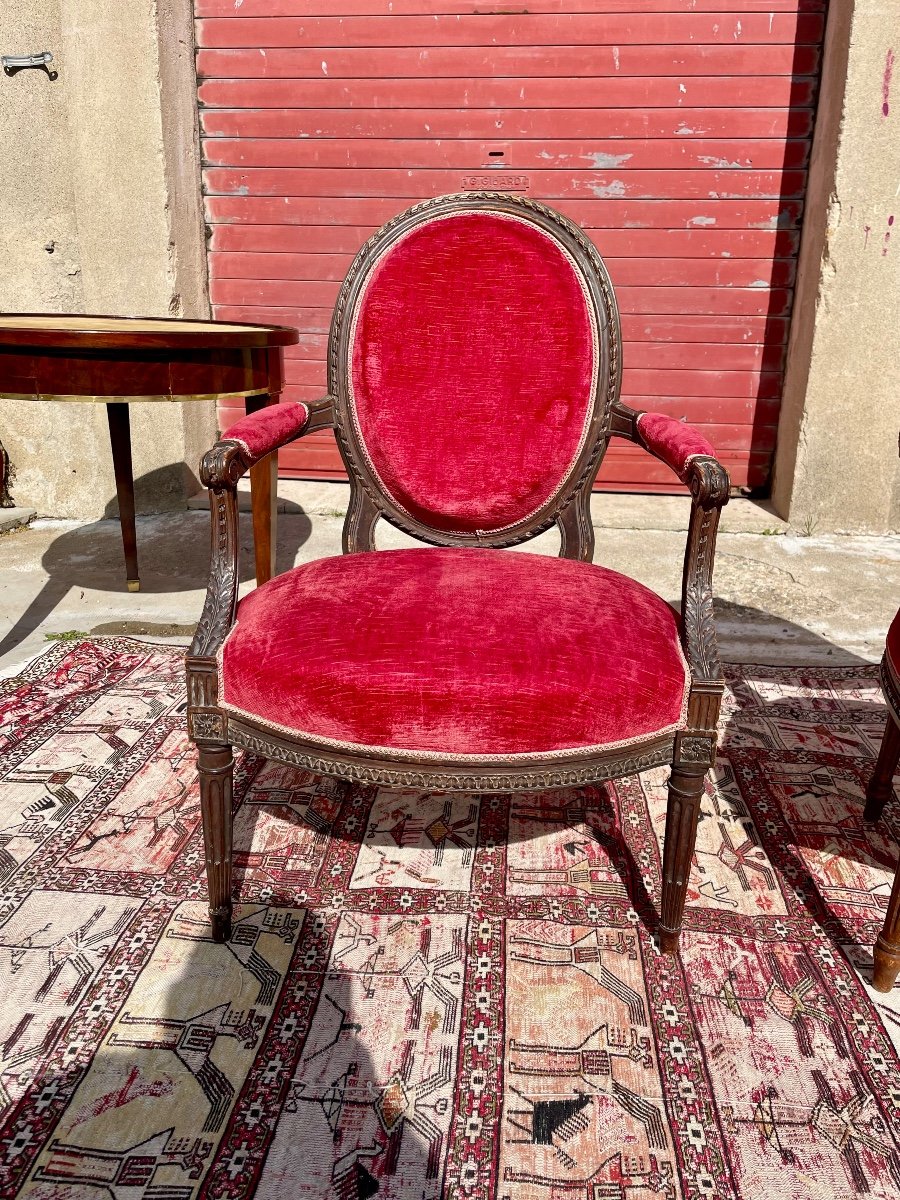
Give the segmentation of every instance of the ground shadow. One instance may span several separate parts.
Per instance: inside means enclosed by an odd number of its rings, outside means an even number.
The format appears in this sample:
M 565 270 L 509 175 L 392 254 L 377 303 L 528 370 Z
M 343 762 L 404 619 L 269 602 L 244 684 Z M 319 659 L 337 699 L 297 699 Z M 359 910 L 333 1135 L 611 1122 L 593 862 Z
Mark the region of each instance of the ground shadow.
M 740 490 L 752 498 L 764 498 L 770 495 L 791 326 L 795 313 L 797 276 L 801 239 L 807 214 L 810 158 L 821 88 L 820 76 L 825 32 L 820 38 L 797 39 L 794 44 L 789 105 L 778 188 L 779 211 L 775 222 L 775 241 L 769 260 L 760 264 L 761 278 L 753 287 L 763 282 L 768 286 L 768 306 L 762 314 L 765 320 L 751 427 L 746 487 Z M 811 13 L 806 20 L 816 21 Z
M 878 686 L 878 665 L 859 660 L 838 662 L 830 680 L 833 697 L 803 695 L 806 680 L 813 684 L 823 667 L 752 667 L 734 689 L 743 706 L 734 711 L 720 737 L 721 754 L 733 769 L 744 812 L 737 814 L 750 843 L 763 849 L 769 861 L 818 926 L 824 929 L 843 953 L 853 952 L 853 966 L 864 975 L 871 972 L 873 934 L 861 942 L 860 931 L 869 921 L 880 925 L 884 914 L 865 884 L 867 872 L 887 872 L 887 890 L 897 864 L 897 847 L 900 842 L 900 803 L 889 802 L 877 823 L 864 820 L 867 789 L 889 715 L 885 702 L 850 694 Z M 797 693 L 774 699 L 766 697 L 766 684 L 790 682 L 796 677 Z M 747 797 L 755 788 L 764 788 L 769 805 L 768 820 Z M 759 773 L 755 786 L 742 786 L 741 775 L 750 779 L 759 756 L 769 755 L 769 769 Z
M 4 984 L 8 1002 L 0 1018 L 0 1056 L 19 1065 L 0 1079 L 0 1125 L 15 1151 L 4 1161 L 7 1196 L 28 1187 L 118 1195 L 130 1194 L 138 1174 L 143 1187 L 182 1197 L 192 1193 L 191 1180 L 262 1200 L 288 1196 L 370 1198 L 389 1177 L 403 1194 L 440 1197 L 441 1140 L 424 1110 L 435 1107 L 421 1081 L 427 1074 L 403 1040 L 372 1038 L 391 996 L 374 994 L 368 961 L 345 952 L 333 913 L 327 921 L 314 911 L 288 914 L 257 903 L 241 906 L 229 945 L 213 944 L 203 902 L 163 902 L 118 896 L 77 895 L 51 911 L 39 892 L 1 923 L 3 946 L 14 965 Z M 403 999 L 401 974 L 378 982 Z M 314 995 L 315 1005 L 283 1004 L 284 996 Z M 274 1089 L 266 1069 L 277 1053 L 280 1070 Z M 66 1015 L 63 1067 L 55 1047 Z
M 68 529 L 55 538 L 40 560 L 48 579 L 0 642 L 0 656 L 10 652 L 43 623 L 72 589 L 80 588 L 120 595 L 127 592 L 117 503 L 114 497 L 106 504 L 104 519 Z M 210 518 L 206 510 L 180 510 L 137 518 L 137 538 L 142 593 L 159 594 L 205 590 L 209 572 Z M 276 566 L 278 573 L 293 566 L 298 551 L 310 537 L 312 525 L 306 513 L 279 515 Z M 242 582 L 254 578 L 252 525 L 249 513 L 240 514 L 241 544 L 240 575 Z M 191 636 L 193 625 L 123 629 L 121 621 L 106 627 L 98 627 L 90 632 L 127 633 L 145 632 L 162 636 Z M 136 480 L 134 488 L 157 494 L 151 477 L 167 470 L 162 468 Z

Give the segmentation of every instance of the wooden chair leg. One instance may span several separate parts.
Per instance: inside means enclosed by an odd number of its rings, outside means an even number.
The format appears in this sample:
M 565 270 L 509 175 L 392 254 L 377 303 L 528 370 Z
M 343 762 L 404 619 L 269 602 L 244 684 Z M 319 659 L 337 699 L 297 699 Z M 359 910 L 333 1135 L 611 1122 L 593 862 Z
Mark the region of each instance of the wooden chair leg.
M 873 985 L 879 992 L 889 992 L 900 973 L 900 862 L 898 862 L 887 912 L 883 928 L 877 939 L 873 952 L 874 962 Z
M 200 746 L 198 758 L 202 818 L 209 897 L 209 908 L 213 937 L 217 943 L 229 940 L 231 929 L 232 899 L 231 895 L 233 754 L 230 745 Z
M 667 953 L 677 953 L 698 822 L 700 805 L 707 766 L 681 763 L 673 766 L 668 788 L 668 800 L 663 852 L 663 880 L 659 937 L 661 949 Z
M 888 722 L 882 741 L 878 758 L 867 789 L 867 800 L 863 818 L 870 821 L 878 820 L 887 802 L 892 795 L 893 779 L 900 757 L 900 727 L 893 715 L 889 714 Z

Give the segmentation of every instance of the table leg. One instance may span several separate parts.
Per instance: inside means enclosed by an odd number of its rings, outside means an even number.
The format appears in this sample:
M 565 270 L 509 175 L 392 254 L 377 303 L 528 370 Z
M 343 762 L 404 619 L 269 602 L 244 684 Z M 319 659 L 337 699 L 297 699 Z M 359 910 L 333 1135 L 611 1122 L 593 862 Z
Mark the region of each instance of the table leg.
M 8 453 L 0 442 L 0 508 L 11 508 L 15 506 L 9 490 L 10 463 Z
M 126 569 L 126 583 L 128 591 L 135 592 L 140 590 L 136 542 L 133 471 L 131 449 L 129 408 L 127 403 L 107 403 L 107 412 L 113 463 Z
M 255 570 L 257 586 L 269 581 L 275 575 L 275 560 L 277 536 L 277 453 L 273 453 L 250 468 L 251 499 L 255 557 Z M 264 395 L 245 398 L 246 411 L 250 413 L 277 402 L 277 396 Z

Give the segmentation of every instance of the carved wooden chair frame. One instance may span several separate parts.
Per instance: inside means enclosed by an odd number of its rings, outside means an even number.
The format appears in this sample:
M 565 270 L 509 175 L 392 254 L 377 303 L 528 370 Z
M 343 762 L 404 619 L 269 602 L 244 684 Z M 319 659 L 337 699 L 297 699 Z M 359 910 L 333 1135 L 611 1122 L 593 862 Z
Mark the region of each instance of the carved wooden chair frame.
M 639 413 L 620 402 L 621 338 L 615 295 L 600 255 L 580 229 L 556 212 L 528 198 L 483 191 L 425 201 L 390 221 L 366 243 L 352 264 L 337 300 L 329 340 L 329 395 L 308 406 L 307 422 L 293 437 L 333 427 L 349 477 L 352 494 L 342 536 L 345 554 L 375 550 L 374 527 L 380 518 L 433 545 L 504 547 L 520 543 L 557 524 L 561 535 L 560 556 L 590 562 L 595 548 L 589 503 L 593 482 L 611 435 L 628 439 L 654 454 L 638 434 Z M 440 216 L 483 209 L 527 219 L 554 238 L 576 264 L 588 285 L 603 351 L 592 417 L 583 447 L 558 492 L 537 513 L 498 534 L 449 534 L 419 523 L 386 496 L 367 461 L 353 424 L 348 387 L 348 348 L 353 307 L 372 267 L 385 250 L 418 223 Z M 610 780 L 668 763 L 672 765 L 663 855 L 663 892 L 659 929 L 661 948 L 672 953 L 677 949 L 705 775 L 714 761 L 717 723 L 724 686 L 713 623 L 712 567 L 720 511 L 730 495 L 727 471 L 710 455 L 691 456 L 681 477 L 693 496 L 682 586 L 682 647 L 691 673 L 686 728 L 642 743 L 638 753 L 619 747 L 558 763 L 536 754 L 533 761 L 471 763 L 420 761 L 399 751 L 381 759 L 310 745 L 224 711 L 219 705 L 219 652 L 235 621 L 239 599 L 237 481 L 256 461 L 242 442 L 225 436 L 202 458 L 201 477 L 210 492 L 212 549 L 211 574 L 204 608 L 187 660 L 189 736 L 197 743 L 211 918 L 216 939 L 225 940 L 231 929 L 232 746 L 320 774 L 368 784 L 443 791 L 507 792 L 565 787 Z

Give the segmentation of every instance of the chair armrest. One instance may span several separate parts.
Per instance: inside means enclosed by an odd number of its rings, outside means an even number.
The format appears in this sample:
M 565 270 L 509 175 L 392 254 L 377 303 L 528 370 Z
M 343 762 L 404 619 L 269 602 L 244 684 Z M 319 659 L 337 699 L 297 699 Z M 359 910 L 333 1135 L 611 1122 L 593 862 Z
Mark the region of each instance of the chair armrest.
M 666 464 L 684 481 L 692 459 L 699 457 L 716 458 L 716 453 L 712 445 L 701 433 L 690 426 L 669 416 L 650 412 L 642 412 L 636 415 L 635 428 L 640 442 L 655 457 Z
M 701 433 L 685 423 L 664 415 L 634 410 L 617 400 L 612 407 L 610 433 L 626 438 L 645 449 L 652 455 L 667 465 L 690 488 L 694 502 L 705 508 L 721 508 L 728 502 L 730 483 L 727 471 L 718 460 L 711 444 Z
M 258 461 L 299 436 L 330 425 L 333 419 L 333 402 L 330 396 L 309 404 L 270 405 L 242 418 L 229 428 L 218 442 L 202 457 L 199 476 L 209 490 L 211 523 L 211 549 L 210 574 L 204 607 L 189 653 L 190 666 L 213 676 L 216 670 L 215 657 L 235 620 L 238 600 L 240 539 L 238 530 L 237 483 L 241 476 Z M 189 697 L 189 705 L 198 703 Z
M 720 689 L 722 678 L 713 615 L 712 575 L 717 531 L 721 510 L 728 501 L 730 483 L 728 473 L 715 456 L 715 450 L 702 434 L 681 422 L 660 414 L 638 412 L 617 401 L 612 410 L 611 431 L 642 446 L 672 469 L 691 490 L 692 507 L 684 562 L 682 592 L 682 644 L 695 682 L 701 680 Z
M 248 465 L 252 465 L 303 433 L 310 418 L 310 410 L 304 403 L 281 403 L 268 405 L 244 416 L 222 433 L 220 440 L 237 442 L 241 447 Z
M 331 425 L 333 420 L 333 403 L 330 396 L 309 404 L 294 403 L 269 405 L 241 418 L 226 430 L 218 442 L 203 456 L 200 466 L 200 480 L 210 489 L 236 487 L 239 478 L 252 466 L 282 446 L 303 435 Z

